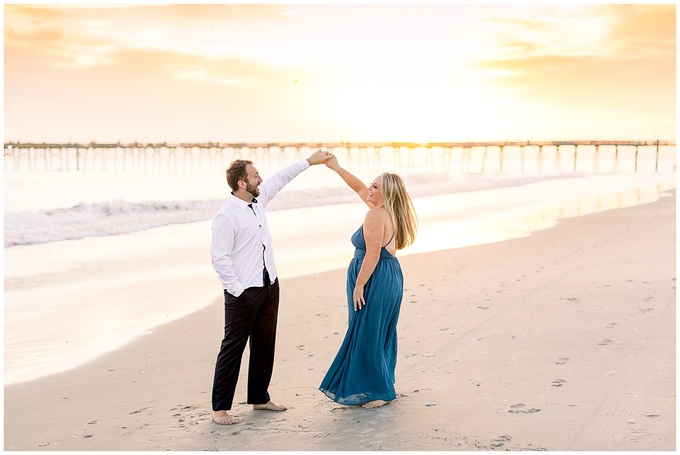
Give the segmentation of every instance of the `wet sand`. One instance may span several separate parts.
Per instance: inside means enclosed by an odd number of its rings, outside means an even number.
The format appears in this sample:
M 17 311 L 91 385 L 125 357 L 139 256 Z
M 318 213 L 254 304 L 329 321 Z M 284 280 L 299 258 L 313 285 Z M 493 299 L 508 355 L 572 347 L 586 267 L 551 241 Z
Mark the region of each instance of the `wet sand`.
M 242 367 L 233 414 L 240 420 L 235 426 L 218 426 L 210 420 L 210 394 L 214 364 L 224 323 L 220 292 L 209 307 L 162 326 L 126 346 L 74 370 L 5 387 L 5 450 L 285 450 L 676 450 L 675 190 L 657 202 L 562 220 L 555 227 L 515 240 L 401 257 L 406 286 L 399 326 L 399 356 L 396 378 L 398 400 L 378 410 L 336 405 L 316 389 L 343 338 L 346 322 L 343 269 L 283 280 L 276 364 L 270 391 L 272 398 L 290 408 L 282 413 L 255 411 L 245 403 L 246 367 Z

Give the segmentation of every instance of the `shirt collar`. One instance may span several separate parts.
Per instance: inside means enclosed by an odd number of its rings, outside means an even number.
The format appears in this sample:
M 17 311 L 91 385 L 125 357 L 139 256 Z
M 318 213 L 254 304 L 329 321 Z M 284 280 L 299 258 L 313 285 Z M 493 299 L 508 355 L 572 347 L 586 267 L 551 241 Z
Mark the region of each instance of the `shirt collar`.
M 231 191 L 230 196 L 237 206 L 241 207 L 243 209 L 249 209 L 250 204 L 245 201 L 242 199 L 236 196 Z M 256 204 L 258 202 L 256 198 L 253 198 L 252 203 Z

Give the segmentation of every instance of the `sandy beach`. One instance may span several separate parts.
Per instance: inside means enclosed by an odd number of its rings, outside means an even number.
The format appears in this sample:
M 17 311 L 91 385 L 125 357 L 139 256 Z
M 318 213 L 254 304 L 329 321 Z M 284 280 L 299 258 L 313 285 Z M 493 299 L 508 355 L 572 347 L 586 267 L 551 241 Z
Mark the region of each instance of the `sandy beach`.
M 396 378 L 398 400 L 376 411 L 338 405 L 327 399 L 317 388 L 342 339 L 346 325 L 343 269 L 282 280 L 276 363 L 270 391 L 273 399 L 288 406 L 286 413 L 255 411 L 245 403 L 246 367 L 242 369 L 233 412 L 240 422 L 233 426 L 218 426 L 211 421 L 210 396 L 214 363 L 223 330 L 222 298 L 217 288 L 212 305 L 160 327 L 124 347 L 70 371 L 5 387 L 5 450 L 171 450 L 175 451 L 262 450 L 272 451 L 347 450 L 590 450 L 633 451 L 676 450 L 676 359 L 675 190 L 657 202 L 561 220 L 558 225 L 521 239 L 401 257 L 406 286 L 399 325 L 399 356 Z

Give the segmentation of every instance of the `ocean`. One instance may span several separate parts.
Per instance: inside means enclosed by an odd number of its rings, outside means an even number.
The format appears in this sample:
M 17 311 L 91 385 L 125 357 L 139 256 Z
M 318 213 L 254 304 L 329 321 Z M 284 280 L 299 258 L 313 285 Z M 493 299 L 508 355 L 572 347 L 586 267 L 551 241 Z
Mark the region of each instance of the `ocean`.
M 87 165 L 75 166 L 72 156 L 18 158 L 6 152 L 4 163 L 5 348 L 4 353 L 5 384 L 27 381 L 73 368 L 150 332 L 158 326 L 201 309 L 222 296 L 219 281 L 209 262 L 210 223 L 228 193 L 224 170 L 233 157 L 252 159 L 263 177 L 310 154 L 305 151 L 258 151 L 244 155 L 239 151 L 210 160 L 187 154 L 180 159 L 157 155 L 121 156 L 93 150 Z M 392 150 L 334 150 L 343 166 L 368 183 L 383 171 L 397 172 L 404 178 L 419 215 L 419 235 L 415 244 L 398 255 L 464 247 L 526 236 L 537 230 L 550 228 L 564 218 L 651 202 L 675 187 L 675 147 L 663 147 L 657 162 L 653 147 L 641 147 L 636 167 L 633 150 L 622 150 L 616 159 L 613 150 L 602 150 L 596 160 L 593 150 L 579 149 L 576 167 L 572 150 L 558 154 L 546 148 L 541 158 L 528 147 L 523 153 L 510 149 L 501 156 L 498 150 L 475 150 L 467 157 L 460 151 Z M 352 254 L 349 238 L 362 221 L 366 208 L 333 171 L 316 165 L 301 174 L 274 199 L 268 209 L 278 269 L 282 278 L 345 268 Z

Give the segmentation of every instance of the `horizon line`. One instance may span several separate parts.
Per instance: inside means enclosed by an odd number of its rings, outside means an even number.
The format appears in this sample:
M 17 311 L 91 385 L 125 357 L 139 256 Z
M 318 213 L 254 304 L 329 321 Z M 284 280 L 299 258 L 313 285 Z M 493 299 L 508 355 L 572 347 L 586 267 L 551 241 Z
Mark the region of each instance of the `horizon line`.
M 300 148 L 305 147 L 317 148 L 346 147 L 462 147 L 489 146 L 548 146 L 571 145 L 595 145 L 660 146 L 676 146 L 676 142 L 672 140 L 629 140 L 530 140 L 453 141 L 420 142 L 416 141 L 283 141 L 279 142 L 263 141 L 239 141 L 235 142 L 215 141 L 158 142 L 154 141 L 143 142 L 137 141 L 124 142 L 120 141 L 112 142 L 99 142 L 95 141 L 83 142 L 54 142 L 12 141 L 4 142 L 3 148 L 11 150 L 13 148 L 39 148 L 46 147 L 79 148 L 92 147 L 101 148 L 124 147 L 207 147 L 277 147 L 281 148 L 292 147 Z

